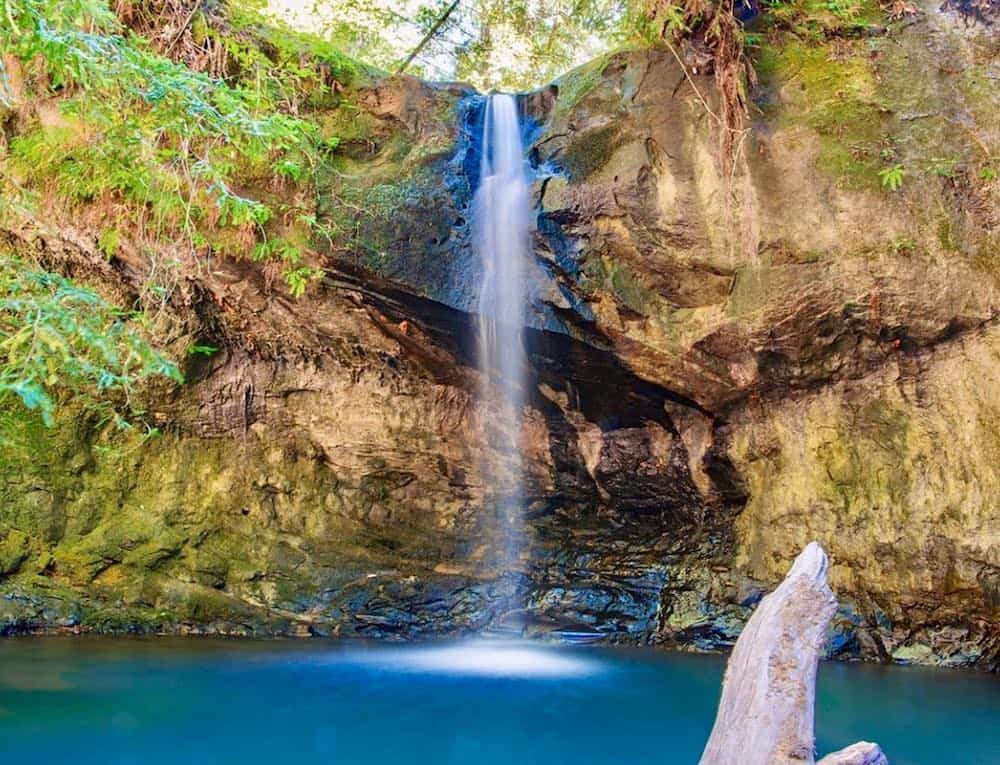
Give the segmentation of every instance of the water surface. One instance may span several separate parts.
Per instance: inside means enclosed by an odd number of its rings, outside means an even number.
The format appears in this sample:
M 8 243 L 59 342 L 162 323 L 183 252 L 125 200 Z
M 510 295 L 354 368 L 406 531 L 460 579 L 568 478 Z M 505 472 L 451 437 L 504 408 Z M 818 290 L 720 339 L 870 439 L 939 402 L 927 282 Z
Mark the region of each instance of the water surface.
M 312 762 L 375 765 L 490 765 L 506 763 L 561 765 L 696 763 L 714 718 L 723 666 L 722 658 L 625 649 L 485 643 L 403 646 L 307 641 L 234 641 L 195 639 L 42 638 L 0 640 L 0 762 L 169 764 Z M 821 666 L 817 716 L 818 747 L 822 754 L 863 738 L 880 742 L 894 765 L 997 765 L 1000 761 L 1000 680 L 994 676 L 947 670 L 828 664 Z

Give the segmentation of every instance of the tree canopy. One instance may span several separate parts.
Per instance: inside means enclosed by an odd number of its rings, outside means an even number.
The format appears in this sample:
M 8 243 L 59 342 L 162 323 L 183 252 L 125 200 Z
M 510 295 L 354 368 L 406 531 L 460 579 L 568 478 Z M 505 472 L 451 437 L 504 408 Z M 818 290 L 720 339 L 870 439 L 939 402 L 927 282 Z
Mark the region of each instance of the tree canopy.
M 482 90 L 522 90 L 536 87 L 607 50 L 625 38 L 628 19 L 638 3 L 628 0 L 461 0 L 415 59 L 408 71 L 433 79 L 466 81 Z M 301 28 L 316 28 L 350 54 L 392 72 L 454 3 L 449 0 L 270 0 L 271 14 Z

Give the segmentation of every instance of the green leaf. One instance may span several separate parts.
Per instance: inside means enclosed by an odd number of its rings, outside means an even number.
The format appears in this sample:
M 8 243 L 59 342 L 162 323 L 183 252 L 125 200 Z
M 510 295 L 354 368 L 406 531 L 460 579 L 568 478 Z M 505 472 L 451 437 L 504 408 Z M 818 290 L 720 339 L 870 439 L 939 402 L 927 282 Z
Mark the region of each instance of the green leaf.
M 186 350 L 187 354 L 192 355 L 198 355 L 211 356 L 218 352 L 219 348 L 213 346 L 207 345 L 191 344 Z
M 52 425 L 57 394 L 67 391 L 78 402 L 95 409 L 122 407 L 128 412 L 127 394 L 140 381 L 150 377 L 163 377 L 178 383 L 183 381 L 179 369 L 150 345 L 137 329 L 137 316 L 107 303 L 99 295 L 58 275 L 41 270 L 15 258 L 0 254 L 0 399 L 4 393 L 14 395 L 26 409 L 39 412 L 46 424 Z
M 905 173 L 903 166 L 899 164 L 880 170 L 878 174 L 883 188 L 887 188 L 891 191 L 895 192 L 902 186 Z

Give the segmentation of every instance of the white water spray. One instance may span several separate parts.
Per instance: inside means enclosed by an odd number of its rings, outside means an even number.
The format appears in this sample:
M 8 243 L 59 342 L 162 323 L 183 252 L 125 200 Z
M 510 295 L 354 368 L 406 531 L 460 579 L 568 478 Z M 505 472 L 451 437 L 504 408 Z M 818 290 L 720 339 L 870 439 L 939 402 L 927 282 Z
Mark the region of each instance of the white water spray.
M 523 502 L 522 469 L 520 455 L 521 414 L 524 402 L 526 362 L 521 336 L 525 320 L 525 272 L 530 242 L 530 213 L 529 190 L 516 101 L 512 95 L 490 95 L 485 107 L 479 187 L 473 201 L 475 244 L 483 269 L 478 305 L 480 319 L 479 362 L 484 381 L 482 395 L 483 413 L 499 412 L 499 419 L 486 421 L 489 451 L 504 454 L 503 465 L 484 459 L 483 471 L 487 492 L 496 498 L 503 512 L 508 531 L 501 562 L 509 568 L 518 558 L 518 536 Z

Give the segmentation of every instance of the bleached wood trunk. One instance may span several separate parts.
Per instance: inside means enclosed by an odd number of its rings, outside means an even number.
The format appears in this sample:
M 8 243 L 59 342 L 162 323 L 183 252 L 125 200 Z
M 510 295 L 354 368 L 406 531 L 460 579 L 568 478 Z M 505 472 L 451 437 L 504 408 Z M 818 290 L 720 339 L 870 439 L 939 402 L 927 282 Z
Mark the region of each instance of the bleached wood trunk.
M 878 745 L 870 742 L 859 742 L 844 749 L 826 756 L 819 761 L 816 765 L 888 765 L 887 759 Z
M 838 605 L 827 583 L 828 558 L 822 548 L 813 541 L 800 553 L 786 577 L 775 591 L 763 598 L 737 641 L 727 666 L 717 718 L 701 759 L 700 765 L 810 765 L 814 763 L 814 712 L 817 667 L 824 643 L 826 628 Z M 878 745 L 862 742 L 823 759 L 820 765 L 888 765 Z

